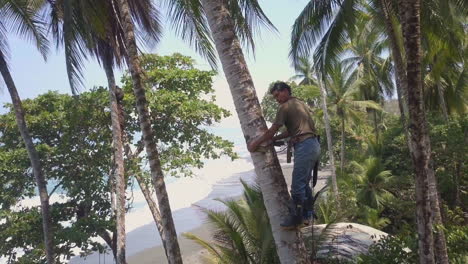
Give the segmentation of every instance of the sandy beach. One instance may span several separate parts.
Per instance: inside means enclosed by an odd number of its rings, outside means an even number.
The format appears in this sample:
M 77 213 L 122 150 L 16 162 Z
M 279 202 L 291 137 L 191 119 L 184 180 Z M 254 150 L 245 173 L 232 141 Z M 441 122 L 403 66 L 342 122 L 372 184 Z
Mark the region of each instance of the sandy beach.
M 204 256 L 208 256 L 208 252 L 194 242 L 180 235 L 178 237 L 184 263 L 197 264 L 201 264 Z M 143 250 L 133 255 L 128 258 L 128 263 L 131 264 L 167 263 L 166 257 L 162 246 L 157 246 Z M 202 225 L 194 229 L 188 231 L 207 241 L 211 241 L 212 228 L 208 223 L 204 222 Z M 283 171 L 288 186 L 290 187 L 292 171 L 292 163 L 287 164 L 285 155 L 279 155 L 279 157 Z M 328 170 L 323 170 L 319 172 L 319 179 L 315 190 L 319 190 L 325 185 L 330 173 Z

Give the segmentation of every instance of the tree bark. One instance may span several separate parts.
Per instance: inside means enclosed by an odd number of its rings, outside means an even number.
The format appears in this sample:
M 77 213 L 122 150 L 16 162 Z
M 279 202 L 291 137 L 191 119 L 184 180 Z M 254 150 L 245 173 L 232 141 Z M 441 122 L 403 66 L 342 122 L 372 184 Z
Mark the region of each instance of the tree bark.
M 139 173 L 135 173 L 135 178 L 136 178 L 142 192 L 148 205 L 153 217 L 155 223 L 161 238 L 162 243 L 165 250 L 166 257 L 169 258 L 167 246 L 167 242 L 168 238 L 166 233 L 163 228 L 162 223 L 161 216 L 158 208 L 157 205 L 153 199 L 152 195 L 150 190 L 146 184 L 143 178 Z
M 420 0 L 406 0 L 401 7 L 403 12 L 401 17 L 403 18 L 405 49 L 407 56 L 407 82 L 410 123 L 411 140 L 413 148 L 412 152 L 412 156 L 416 174 L 416 186 L 418 229 L 421 232 L 419 244 L 420 248 L 420 263 L 434 263 L 434 256 L 437 263 L 445 264 L 449 263 L 445 235 L 442 229 L 443 225 L 437 188 L 437 184 L 431 156 L 431 147 L 424 107 L 421 67 L 422 52 L 421 47 Z M 433 225 L 435 225 L 435 235 L 432 234 Z M 428 239 L 434 239 L 434 241 L 428 241 Z M 427 207 L 429 202 L 429 212 Z
M 333 192 L 337 201 L 339 201 L 338 196 L 339 198 L 339 193 L 337 184 L 336 171 L 335 161 L 333 151 L 333 142 L 331 133 L 330 120 L 328 112 L 327 103 L 327 99 L 326 101 L 327 96 L 325 88 L 319 77 L 318 83 L 320 87 L 319 88 L 321 93 L 322 105 L 323 115 L 325 126 L 325 130 L 327 139 L 327 143 L 329 158 L 331 169 L 332 184 Z
M 407 82 L 411 140 L 413 144 L 414 148 L 411 154 L 415 170 L 416 178 L 416 207 L 417 225 L 419 240 L 419 260 L 421 264 L 434 263 L 434 250 L 432 228 L 433 230 L 432 214 L 430 205 L 428 176 L 430 168 L 430 145 L 423 109 L 421 70 L 420 23 L 420 4 L 419 0 L 405 0 L 404 5 L 400 5 L 400 11 L 405 12 L 401 19 L 403 26 L 405 48 L 407 56 Z
M 225 75 L 227 79 L 246 142 L 264 133 L 267 129 L 252 79 L 247 66 L 240 44 L 235 32 L 233 22 L 229 12 L 222 0 L 201 0 L 210 27 Z M 283 230 L 280 226 L 281 219 L 288 214 L 288 206 L 290 199 L 280 165 L 275 151 L 272 146 L 268 146 L 265 152 L 255 152 L 251 154 L 258 182 L 264 197 L 264 201 L 270 221 L 277 251 L 281 263 L 309 263 L 307 253 L 299 230 L 291 231 Z
M 114 76 L 112 60 L 113 60 L 110 48 L 106 52 L 105 57 L 103 60 L 103 65 L 108 80 L 112 128 L 113 148 L 113 155 L 114 167 L 112 175 L 110 175 L 111 181 L 115 183 L 115 204 L 117 236 L 117 259 L 119 259 L 120 263 L 126 263 L 125 256 L 126 241 L 125 220 L 126 209 L 125 207 L 126 195 L 125 197 L 126 185 L 124 167 L 123 147 L 118 104 L 116 96 L 116 85 Z M 113 191 L 111 187 L 111 198 Z
M 15 112 L 16 120 L 17 125 L 24 142 L 31 164 L 33 172 L 38 189 L 41 205 L 42 223 L 47 263 L 51 264 L 55 263 L 54 258 L 54 249 L 52 224 L 50 212 L 49 196 L 47 190 L 47 183 L 42 168 L 40 160 L 26 123 L 24 110 L 22 106 L 21 100 L 17 91 L 16 86 L 10 73 L 3 53 L 0 50 L 0 71 L 9 92 Z
M 138 113 L 141 131 L 142 131 L 144 144 L 149 162 L 151 174 L 156 193 L 158 203 L 162 217 L 162 225 L 168 237 L 167 244 L 168 264 L 178 263 L 182 263 L 182 259 L 178 242 L 175 226 L 173 220 L 167 192 L 158 152 L 156 145 L 156 139 L 151 123 L 148 106 L 143 85 L 143 73 L 140 65 L 134 31 L 134 27 L 127 0 L 119 0 L 119 8 L 125 35 L 128 58 L 128 67 L 131 73 L 133 84 L 133 89 L 136 100 L 136 105 Z

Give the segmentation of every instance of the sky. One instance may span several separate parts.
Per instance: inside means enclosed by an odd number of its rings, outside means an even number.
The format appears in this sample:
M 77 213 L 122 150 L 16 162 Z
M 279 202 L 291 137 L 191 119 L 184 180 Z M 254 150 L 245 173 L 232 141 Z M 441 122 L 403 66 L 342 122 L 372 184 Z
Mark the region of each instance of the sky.
M 272 32 L 267 29 L 262 29 L 260 35 L 256 37 L 256 47 L 255 56 L 244 48 L 244 52 L 259 98 L 263 97 L 270 83 L 277 80 L 288 80 L 295 73 L 288 58 L 290 35 L 291 29 L 295 19 L 306 5 L 307 0 L 259 0 L 263 10 L 277 28 L 279 32 Z M 9 44 L 10 48 L 9 67 L 21 98 L 33 98 L 50 90 L 57 91 L 61 93 L 71 93 L 66 72 L 63 50 L 54 50 L 52 45 L 46 62 L 32 44 L 9 34 Z M 179 39 L 171 29 L 169 25 L 164 22 L 164 35 L 159 44 L 152 50 L 143 51 L 163 55 L 169 55 L 175 52 L 190 56 L 196 60 L 196 66 L 201 69 L 209 69 L 208 63 L 194 52 L 190 46 Z M 238 124 L 231 95 L 221 67 L 213 83 L 218 104 L 231 111 L 235 115 L 224 121 L 225 126 L 229 126 Z M 84 76 L 84 87 L 81 91 L 97 86 L 108 86 L 104 71 L 95 60 L 92 59 L 85 63 Z M 2 78 L 0 78 L 0 113 L 5 113 L 4 103 L 11 102 L 9 95 Z M 120 81 L 121 71 L 116 73 L 116 79 Z

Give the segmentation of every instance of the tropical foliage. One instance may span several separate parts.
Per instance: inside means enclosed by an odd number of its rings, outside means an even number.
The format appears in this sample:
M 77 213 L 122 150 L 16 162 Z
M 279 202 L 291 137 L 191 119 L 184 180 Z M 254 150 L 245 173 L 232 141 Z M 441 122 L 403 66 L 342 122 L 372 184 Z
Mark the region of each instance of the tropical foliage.
M 55 197 L 64 197 L 52 205 L 52 220 L 56 227 L 56 239 L 61 246 L 56 248 L 57 258 L 64 260 L 73 256 L 73 248 L 81 248 L 84 255 L 96 250 L 103 251 L 104 246 L 92 239 L 99 236 L 108 244 L 108 248 L 114 249 L 112 238 L 115 233 L 115 222 L 110 197 L 111 185 L 109 174 L 112 168 L 112 157 L 110 121 L 108 106 L 109 98 L 105 88 L 97 87 L 90 91 L 82 93 L 77 97 L 51 92 L 23 102 L 31 132 L 34 137 L 49 183 L 49 194 Z M 158 144 L 163 146 L 161 154 L 164 167 L 178 177 L 191 176 L 189 168 L 202 167 L 204 159 L 213 159 L 225 156 L 236 158 L 233 148 L 233 144 L 207 131 L 206 127 L 219 121 L 230 113 L 215 104 L 213 97 L 204 98 L 214 92 L 211 86 L 213 72 L 195 69 L 191 58 L 176 54 L 172 56 L 159 56 L 147 54 L 144 58 L 145 67 L 150 76 L 147 85 L 158 88 L 149 93 L 150 107 L 155 110 L 152 123 L 160 136 Z M 40 214 L 36 205 L 20 204 L 21 200 L 34 196 L 34 183 L 30 174 L 26 151 L 16 130 L 14 113 L 11 109 L 8 113 L 0 115 L 0 139 L 2 143 L 0 147 L 0 182 L 4 187 L 0 196 L 1 208 L 0 240 L 5 241 L 0 248 L 0 255 L 18 262 L 28 259 L 33 262 L 37 262 L 44 257 L 40 231 L 37 227 L 40 220 Z M 135 116 L 130 87 L 124 86 L 125 131 L 133 148 L 140 145 L 140 129 Z M 127 171 L 148 176 L 148 172 L 143 169 L 146 162 L 138 155 L 127 155 L 125 160 Z M 129 188 L 134 174 L 128 174 L 126 184 Z M 17 253 L 18 248 L 28 249 L 22 254 Z M 159 120 L 164 116 L 172 116 L 174 119 Z M 172 108 L 160 108 L 162 102 Z
M 226 207 L 226 211 L 217 211 L 206 209 L 202 209 L 206 214 L 209 222 L 213 227 L 213 242 L 206 241 L 192 234 L 188 233 L 183 235 L 194 241 L 209 251 L 212 263 L 247 263 L 251 264 L 256 263 L 280 263 L 276 251 L 269 221 L 264 204 L 262 194 L 258 187 L 248 185 L 242 181 L 244 188 L 244 193 L 241 201 L 231 200 L 217 200 L 223 203 Z

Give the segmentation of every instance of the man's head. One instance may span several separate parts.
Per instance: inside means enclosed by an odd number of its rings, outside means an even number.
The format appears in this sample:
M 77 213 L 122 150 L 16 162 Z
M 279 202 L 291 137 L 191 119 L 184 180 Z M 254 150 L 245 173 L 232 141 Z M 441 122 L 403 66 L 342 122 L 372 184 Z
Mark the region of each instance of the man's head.
M 277 82 L 275 83 L 274 83 L 270 90 L 270 94 L 272 94 L 276 101 L 281 104 L 289 100 L 289 99 L 291 95 L 291 87 L 287 84 L 283 82 Z

